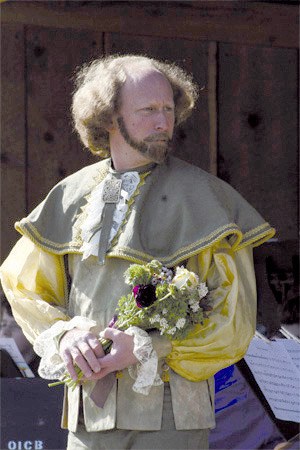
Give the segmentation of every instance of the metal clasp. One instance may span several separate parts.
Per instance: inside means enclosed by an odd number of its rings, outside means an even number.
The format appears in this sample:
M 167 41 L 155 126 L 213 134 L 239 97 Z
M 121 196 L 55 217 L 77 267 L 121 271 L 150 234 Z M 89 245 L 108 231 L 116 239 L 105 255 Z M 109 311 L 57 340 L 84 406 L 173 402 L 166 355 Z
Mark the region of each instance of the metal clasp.
M 113 178 L 105 180 L 103 189 L 102 198 L 103 202 L 108 203 L 118 203 L 120 199 L 121 188 L 122 184 L 122 180 Z

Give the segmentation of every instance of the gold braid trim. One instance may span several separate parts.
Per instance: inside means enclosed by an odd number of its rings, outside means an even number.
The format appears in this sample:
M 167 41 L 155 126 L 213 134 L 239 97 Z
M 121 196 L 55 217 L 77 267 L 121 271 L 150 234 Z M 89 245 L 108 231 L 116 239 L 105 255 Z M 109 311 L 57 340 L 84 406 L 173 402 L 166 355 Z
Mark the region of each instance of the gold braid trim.
M 249 245 L 253 245 L 253 247 L 256 247 L 260 245 L 266 241 L 270 239 L 275 235 L 276 231 L 274 228 L 270 227 L 269 223 L 265 223 L 260 226 L 255 228 L 244 234 L 241 243 L 237 246 L 237 250 L 244 248 Z
M 173 266 L 190 257 L 195 255 L 225 238 L 230 236 L 235 238 L 232 245 L 235 252 L 249 245 L 257 246 L 274 236 L 275 230 L 266 223 L 248 232 L 243 235 L 236 224 L 232 223 L 219 228 L 207 236 L 185 247 L 183 247 L 173 254 L 166 257 L 160 257 L 159 260 L 167 266 Z M 31 224 L 20 224 L 16 229 L 26 235 L 38 246 L 51 253 L 51 250 L 57 254 L 73 253 L 80 254 L 80 247 L 72 243 L 58 244 L 43 238 Z M 120 258 L 125 259 L 131 262 L 143 264 L 155 258 L 156 256 L 126 247 L 114 247 L 108 252 L 107 257 L 113 258 Z M 145 182 L 145 178 L 140 182 L 139 187 Z M 125 218 L 124 224 L 127 222 Z M 117 234 L 113 240 L 117 238 Z
M 167 266 L 173 266 L 186 259 L 197 254 L 201 251 L 211 246 L 224 238 L 233 234 L 236 236 L 236 241 L 241 242 L 242 238 L 242 233 L 235 224 L 228 224 L 218 229 L 204 238 L 178 250 L 178 251 L 166 257 L 159 257 L 159 260 Z M 142 263 L 147 262 L 155 258 L 155 256 L 126 247 L 118 247 L 117 249 L 113 249 L 108 252 L 108 257 L 114 257 L 123 258 L 133 262 Z
M 225 238 L 231 236 L 236 238 L 232 245 L 235 252 L 249 245 L 258 246 L 275 235 L 275 229 L 270 227 L 268 223 L 265 223 L 260 226 L 244 234 L 239 229 L 236 224 L 228 224 L 216 230 L 204 238 L 178 250 L 178 251 L 167 257 L 160 257 L 159 260 L 167 266 L 171 267 L 195 255 Z M 126 247 L 120 247 L 109 252 L 107 256 L 126 259 L 132 262 L 139 263 L 144 263 L 152 260 L 155 256 Z M 266 230 L 262 232 L 263 228 Z
M 78 245 L 71 242 L 69 242 L 62 244 L 56 243 L 52 241 L 46 239 L 41 236 L 37 230 L 32 224 L 28 223 L 21 224 L 19 221 L 15 225 L 15 229 L 21 234 L 27 236 L 35 245 L 49 253 L 54 253 L 60 255 L 67 253 L 80 253 L 79 250 Z

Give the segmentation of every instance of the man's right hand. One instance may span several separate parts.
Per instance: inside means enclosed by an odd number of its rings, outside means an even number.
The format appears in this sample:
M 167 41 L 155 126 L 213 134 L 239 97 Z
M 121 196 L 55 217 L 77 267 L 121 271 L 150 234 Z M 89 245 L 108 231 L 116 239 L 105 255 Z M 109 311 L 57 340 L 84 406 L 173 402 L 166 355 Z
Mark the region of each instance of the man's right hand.
M 101 369 L 100 365 L 97 358 L 101 358 L 104 354 L 103 348 L 96 335 L 90 332 L 80 330 L 75 328 L 70 330 L 64 334 L 60 341 L 59 348 L 59 353 L 65 364 L 67 369 L 71 377 L 75 382 L 77 379 L 77 374 L 74 367 L 74 363 L 80 368 L 83 373 L 84 377 L 89 378 L 94 373 L 98 373 Z

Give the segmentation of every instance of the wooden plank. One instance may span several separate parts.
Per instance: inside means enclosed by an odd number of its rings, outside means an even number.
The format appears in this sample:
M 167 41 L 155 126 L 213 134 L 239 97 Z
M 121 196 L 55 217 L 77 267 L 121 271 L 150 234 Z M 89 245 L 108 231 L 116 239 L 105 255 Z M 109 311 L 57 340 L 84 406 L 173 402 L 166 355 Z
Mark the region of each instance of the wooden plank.
M 2 21 L 12 23 L 22 23 L 49 27 L 87 29 L 95 31 L 128 33 L 134 35 L 142 35 L 183 38 L 197 40 L 244 43 L 245 44 L 295 48 L 299 47 L 299 13 L 297 4 L 277 4 L 261 2 L 227 1 L 202 1 L 194 2 L 160 1 L 156 2 L 140 1 L 111 1 L 71 2 L 47 1 L 39 2 L 25 1 L 15 1 L 2 4 Z
M 25 136 L 24 74 L 23 70 L 24 66 L 24 34 L 22 25 L 12 24 L 2 26 L 1 35 L 1 59 L 1 138 L 1 259 L 3 260 L 18 237 L 13 225 L 15 221 L 23 217 L 26 209 L 25 182 L 26 171 Z
M 297 51 L 288 49 L 273 49 L 225 44 L 220 44 L 219 56 L 219 175 L 238 189 L 261 213 L 277 230 L 277 237 L 280 241 L 297 240 L 298 234 L 298 141 L 297 137 L 298 123 L 298 94 L 297 90 L 298 80 L 297 70 L 298 58 Z
M 209 149 L 210 171 L 213 175 L 217 175 L 217 145 L 218 147 L 217 138 L 217 73 L 217 51 L 218 47 L 216 42 L 210 42 L 208 50 L 208 101 L 209 123 L 210 136 L 209 139 Z
M 202 88 L 196 108 L 191 117 L 184 123 L 179 126 L 174 135 L 174 150 L 173 154 L 180 158 L 199 166 L 208 171 L 210 167 L 209 146 L 210 133 L 209 128 L 208 103 L 207 70 L 208 60 L 208 44 L 203 42 L 198 42 L 181 39 L 158 38 L 143 36 L 134 36 L 122 34 L 105 34 L 105 49 L 107 53 L 120 53 L 145 54 L 151 57 L 174 62 L 192 74 L 197 84 Z
M 28 113 L 28 205 L 30 210 L 38 203 L 55 183 L 69 174 L 88 164 L 97 161 L 88 151 L 84 151 L 82 145 L 72 129 L 70 112 L 72 85 L 70 78 L 75 68 L 79 65 L 101 55 L 103 46 L 102 33 L 85 32 L 76 30 L 50 29 L 35 27 L 29 27 L 27 34 L 27 63 L 28 71 L 27 75 Z

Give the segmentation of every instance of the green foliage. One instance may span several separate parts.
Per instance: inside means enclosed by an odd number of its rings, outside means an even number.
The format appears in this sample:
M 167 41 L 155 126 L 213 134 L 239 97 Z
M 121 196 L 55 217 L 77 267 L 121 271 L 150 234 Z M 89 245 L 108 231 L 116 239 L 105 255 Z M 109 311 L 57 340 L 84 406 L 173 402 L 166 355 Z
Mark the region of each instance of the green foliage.
M 193 280 L 193 274 L 189 273 L 185 284 L 179 289 L 171 282 L 167 282 L 163 275 L 163 266 L 158 260 L 154 260 L 145 265 L 132 264 L 125 273 L 126 282 L 132 286 L 149 284 L 154 281 L 157 283 L 156 288 L 156 295 L 157 299 L 152 305 L 142 308 L 138 308 L 133 294 L 121 298 L 119 302 L 118 311 L 119 311 L 117 325 L 118 329 L 125 329 L 131 326 L 137 326 L 143 329 L 156 328 L 164 335 L 171 339 L 184 339 L 195 324 L 203 323 L 203 310 L 201 307 L 201 300 L 199 296 L 198 287 L 189 280 L 189 274 Z
M 126 283 L 132 286 L 134 286 L 140 284 L 149 284 L 152 276 L 150 268 L 146 265 L 143 265 L 133 264 L 126 270 L 124 274 Z
M 161 271 L 163 267 L 163 265 L 157 260 L 152 260 L 151 262 L 146 265 L 149 269 L 152 277 L 155 274 L 159 274 Z
M 158 284 L 156 287 L 156 295 L 159 300 L 169 293 L 169 285 L 166 283 L 162 283 L 164 284 Z

